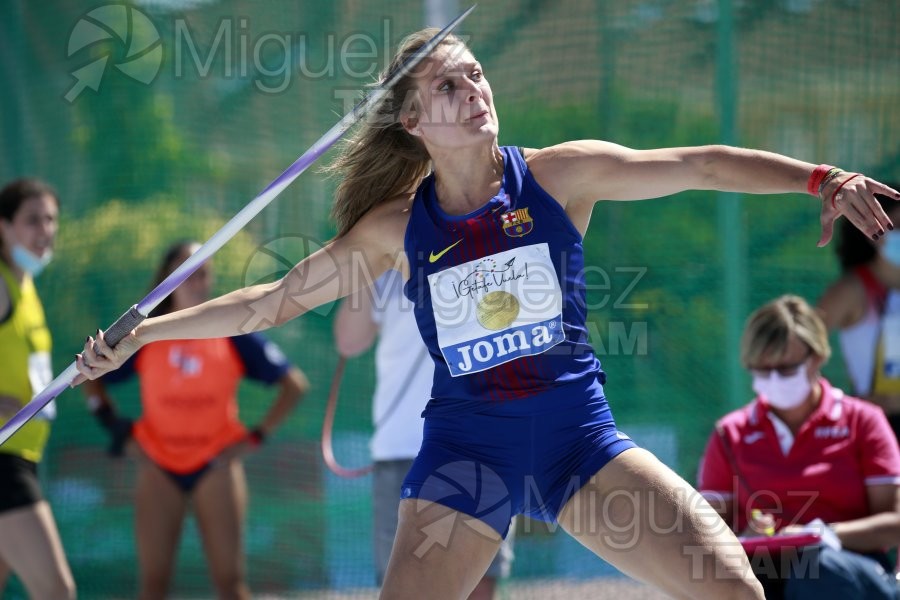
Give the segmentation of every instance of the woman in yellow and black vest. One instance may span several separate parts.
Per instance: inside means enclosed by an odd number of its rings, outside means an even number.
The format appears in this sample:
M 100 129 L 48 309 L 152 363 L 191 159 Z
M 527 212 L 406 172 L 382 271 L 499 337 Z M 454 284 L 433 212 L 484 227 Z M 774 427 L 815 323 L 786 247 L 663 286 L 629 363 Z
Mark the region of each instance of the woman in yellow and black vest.
M 0 425 L 8 420 L 53 378 L 50 360 L 51 338 L 45 322 L 43 308 L 32 281 L 50 260 L 58 223 L 58 199 L 55 191 L 45 183 L 32 179 L 18 179 L 0 189 L 0 357 Z M 11 571 L 17 575 L 33 599 L 66 599 L 75 597 L 75 585 L 49 505 L 42 496 L 37 475 L 37 467 L 48 439 L 55 406 L 51 404 L 0 447 L 0 593 Z
M 878 241 L 870 240 L 845 221 L 842 224 L 840 239 L 836 248 L 842 271 L 841 277 L 829 286 L 818 303 L 829 330 L 839 330 L 839 338 L 845 364 L 856 396 L 868 399 L 882 407 L 887 415 L 894 431 L 900 440 L 900 230 L 889 231 Z M 900 204 L 885 196 L 875 195 L 891 219 L 900 218 Z

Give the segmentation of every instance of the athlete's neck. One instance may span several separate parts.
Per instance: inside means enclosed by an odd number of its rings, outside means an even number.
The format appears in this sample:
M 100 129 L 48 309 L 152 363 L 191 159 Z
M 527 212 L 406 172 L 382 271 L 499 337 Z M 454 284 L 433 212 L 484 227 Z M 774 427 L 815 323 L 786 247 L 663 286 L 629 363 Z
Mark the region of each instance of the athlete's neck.
M 435 177 L 435 191 L 441 210 L 450 215 L 462 215 L 475 211 L 483 206 L 499 192 L 502 183 L 504 164 L 502 151 L 493 143 L 489 148 L 481 151 L 458 151 L 443 153 L 433 158 Z

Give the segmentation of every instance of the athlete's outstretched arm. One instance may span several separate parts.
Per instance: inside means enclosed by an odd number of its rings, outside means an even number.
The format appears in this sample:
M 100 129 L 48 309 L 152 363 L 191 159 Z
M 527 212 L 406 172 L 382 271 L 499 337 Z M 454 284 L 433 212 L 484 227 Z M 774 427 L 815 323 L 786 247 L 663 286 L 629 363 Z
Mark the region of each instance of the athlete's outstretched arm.
M 538 181 L 555 197 L 566 204 L 566 211 L 577 212 L 599 200 L 636 200 L 660 197 L 691 189 L 763 194 L 782 193 L 806 193 L 808 181 L 816 165 L 775 153 L 720 145 L 637 150 L 602 141 L 586 140 L 567 143 L 537 151 L 528 161 Z M 872 194 L 878 193 L 900 200 L 900 193 L 874 180 L 855 173 L 843 173 L 831 179 L 822 192 L 822 245 L 830 240 L 833 220 L 842 215 L 870 237 L 881 234 L 893 225 Z
M 88 338 L 83 352 L 76 357 L 76 365 L 84 378 L 78 378 L 74 383 L 96 378 L 118 367 L 144 344 L 159 340 L 231 337 L 280 325 L 312 309 L 350 294 L 396 264 L 397 256 L 401 252 L 405 227 L 404 215 L 398 218 L 398 211 L 382 206 L 369 213 L 349 232 L 298 263 L 288 274 L 276 282 L 242 288 L 196 306 L 145 320 L 113 349 L 107 345 L 101 335 Z

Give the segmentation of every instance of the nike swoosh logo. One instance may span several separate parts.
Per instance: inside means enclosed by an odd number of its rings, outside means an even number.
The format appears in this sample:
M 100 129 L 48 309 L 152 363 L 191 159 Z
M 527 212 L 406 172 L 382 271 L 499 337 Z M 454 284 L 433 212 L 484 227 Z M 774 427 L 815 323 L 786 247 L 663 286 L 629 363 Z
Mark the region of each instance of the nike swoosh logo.
M 433 263 L 440 259 L 441 257 L 464 240 L 460 239 L 454 243 L 436 254 L 432 251 L 429 256 L 429 263 Z

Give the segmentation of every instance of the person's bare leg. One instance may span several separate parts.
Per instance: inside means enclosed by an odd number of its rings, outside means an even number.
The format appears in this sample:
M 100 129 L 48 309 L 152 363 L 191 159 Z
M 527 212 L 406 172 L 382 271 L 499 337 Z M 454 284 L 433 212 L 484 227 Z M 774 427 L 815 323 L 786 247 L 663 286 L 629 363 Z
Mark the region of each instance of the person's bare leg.
M 582 544 L 628 575 L 652 585 L 676 598 L 720 600 L 724 598 L 763 600 L 763 591 L 736 537 L 703 498 L 686 482 L 647 451 L 636 448 L 621 453 L 605 466 L 567 502 L 559 516 L 560 525 Z
M 486 524 L 440 504 L 407 498 L 400 503 L 398 528 L 380 598 L 384 600 L 419 600 L 424 597 L 433 600 L 463 600 L 472 592 L 485 573 L 496 553 L 501 541 L 500 535 Z
M 244 470 L 240 459 L 233 459 L 222 465 L 217 466 L 206 473 L 198 484 L 193 495 L 194 510 L 205 551 L 211 576 L 218 598 L 225 600 L 241 600 L 250 598 L 250 592 L 246 582 L 243 541 L 243 530 L 247 501 L 247 488 Z
M 0 516 L 0 557 L 6 566 L 4 581 L 10 570 L 17 575 L 33 600 L 75 599 L 75 585 L 49 504 L 45 500 L 32 505 L 4 512 Z
M 139 599 L 144 600 L 157 600 L 167 597 L 174 567 L 177 548 L 188 503 L 186 496 L 169 476 L 147 459 L 139 460 L 135 496 L 135 523 L 136 543 L 139 565 Z

